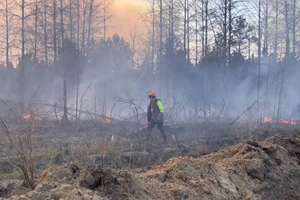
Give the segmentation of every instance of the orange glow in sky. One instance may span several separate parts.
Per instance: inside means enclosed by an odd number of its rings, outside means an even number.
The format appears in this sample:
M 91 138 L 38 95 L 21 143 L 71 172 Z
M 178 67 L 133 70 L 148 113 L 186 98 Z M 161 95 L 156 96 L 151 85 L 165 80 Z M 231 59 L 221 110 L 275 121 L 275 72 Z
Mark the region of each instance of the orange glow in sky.
M 148 2 L 145 0 L 115 0 L 113 5 L 111 8 L 111 14 L 113 14 L 113 16 L 110 22 L 108 23 L 113 26 L 109 31 L 109 35 L 113 35 L 114 33 L 118 33 L 119 35 L 124 37 L 127 41 L 129 39 L 130 33 L 134 30 L 136 22 L 137 22 L 140 17 L 140 15 L 146 12 L 148 8 Z

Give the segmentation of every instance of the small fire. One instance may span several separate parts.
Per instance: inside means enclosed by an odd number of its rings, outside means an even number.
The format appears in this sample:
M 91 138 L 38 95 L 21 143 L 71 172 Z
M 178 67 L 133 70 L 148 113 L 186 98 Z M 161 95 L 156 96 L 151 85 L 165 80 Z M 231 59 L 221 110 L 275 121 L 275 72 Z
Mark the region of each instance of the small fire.
M 267 123 L 273 123 L 273 120 L 271 118 L 265 117 L 264 118 L 264 122 Z
M 25 114 L 23 117 L 24 120 L 29 120 L 31 116 L 30 114 Z
M 287 120 L 283 119 L 280 120 L 280 123 L 285 124 L 297 125 L 298 123 L 299 122 L 295 121 L 292 117 L 291 120 Z M 266 117 L 265 116 L 263 122 L 266 123 L 274 123 L 273 119 Z
M 295 125 L 297 125 L 297 122 L 293 119 L 289 120 L 291 121 L 283 120 L 281 120 L 281 123 Z
M 297 122 L 295 120 L 291 119 L 291 124 L 293 125 L 297 125 Z
M 33 119 L 33 120 L 42 121 L 42 118 L 39 117 L 35 115 L 34 114 L 33 112 L 31 116 L 31 114 L 27 114 L 25 113 L 23 117 L 24 120 L 28 120 Z
M 111 117 L 109 112 L 106 112 L 104 117 L 102 121 L 102 122 L 107 124 L 111 123 L 111 121 L 110 117 Z
M 281 123 L 285 124 L 289 124 L 290 122 L 286 120 L 283 120 L 282 118 Z

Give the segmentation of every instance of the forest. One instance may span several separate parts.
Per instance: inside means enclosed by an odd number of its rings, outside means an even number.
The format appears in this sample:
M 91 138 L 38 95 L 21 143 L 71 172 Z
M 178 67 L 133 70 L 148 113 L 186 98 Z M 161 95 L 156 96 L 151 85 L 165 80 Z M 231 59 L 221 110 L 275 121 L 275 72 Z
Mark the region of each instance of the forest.
M 176 116 L 181 119 L 200 120 L 213 116 L 224 118 L 234 118 L 245 111 L 249 112 L 248 119 L 274 121 L 299 119 L 299 92 L 300 14 L 300 1 L 294 0 L 145 0 L 148 10 L 140 14 L 140 18 L 136 20 L 136 28 L 129 33 L 130 37 L 125 39 L 111 23 L 114 14 L 111 9 L 115 2 L 111 0 L 1 0 L 0 5 L 0 80 L 2 116 L 6 118 L 25 115 L 29 108 L 29 104 L 42 105 L 45 113 L 57 106 L 56 118 L 64 120 L 95 117 L 115 109 L 114 118 L 131 115 L 116 103 L 132 100 L 145 107 L 148 102 L 147 96 L 150 91 L 156 91 L 170 112 L 176 106 Z M 38 115 L 42 118 L 47 117 L 40 111 Z

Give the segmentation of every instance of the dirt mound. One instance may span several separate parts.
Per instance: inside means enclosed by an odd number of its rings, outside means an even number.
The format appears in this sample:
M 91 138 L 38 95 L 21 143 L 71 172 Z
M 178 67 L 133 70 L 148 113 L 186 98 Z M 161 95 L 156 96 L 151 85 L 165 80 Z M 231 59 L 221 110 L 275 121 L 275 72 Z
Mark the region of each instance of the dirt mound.
M 84 169 L 80 169 L 75 165 L 68 165 L 53 167 L 44 172 L 38 181 L 35 189 L 22 195 L 15 195 L 10 197 L 10 199 L 75 199 L 89 199 L 93 200 L 100 199 L 199 199 L 300 199 L 300 139 L 299 135 L 287 138 L 279 135 L 276 135 L 263 142 L 257 142 L 253 139 L 224 149 L 216 153 L 203 156 L 199 158 L 186 157 L 174 158 L 169 160 L 165 163 L 151 170 L 138 174 L 125 171 L 110 169 L 105 169 L 94 166 L 90 166 Z

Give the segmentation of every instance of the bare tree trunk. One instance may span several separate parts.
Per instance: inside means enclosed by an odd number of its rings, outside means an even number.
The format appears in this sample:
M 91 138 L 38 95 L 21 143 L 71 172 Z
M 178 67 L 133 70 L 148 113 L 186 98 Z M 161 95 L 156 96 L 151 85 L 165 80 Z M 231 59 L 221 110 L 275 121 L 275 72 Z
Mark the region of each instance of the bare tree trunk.
M 231 50 L 232 36 L 232 19 L 233 21 L 232 16 L 232 0 L 229 0 L 229 26 L 228 41 L 228 63 L 230 67 Z
M 67 81 L 66 83 L 67 75 L 67 67 L 65 63 L 63 65 L 64 70 L 63 75 L 63 99 L 64 107 L 63 118 L 64 122 L 66 122 L 68 121 L 67 104 Z M 63 0 L 60 0 L 60 22 L 60 28 L 62 47 L 62 51 L 65 52 L 64 43 L 64 28 L 63 13 L 64 15 L 63 8 Z
M 64 49 L 64 26 L 63 15 L 64 13 L 63 9 L 64 11 L 63 4 L 63 0 L 60 0 L 60 5 L 61 3 L 60 7 L 61 5 L 60 10 L 61 20 L 60 27 L 61 31 L 60 29 L 61 35 L 62 49 Z
M 106 106 L 107 92 L 106 78 L 107 76 L 107 66 L 105 66 L 104 69 L 104 104 L 103 102 L 104 106 L 103 111 L 104 113 L 102 114 L 105 114 L 107 107 L 106 108 L 107 104 Z M 103 14 L 104 18 L 103 22 L 104 24 L 104 33 L 103 38 L 104 36 L 104 43 L 106 48 L 106 27 L 107 29 L 106 24 L 106 0 L 104 0 L 104 16 Z
M 171 36 L 171 0 L 169 0 L 168 3 L 168 9 L 169 13 L 168 18 L 168 41 L 170 46 Z
M 25 54 L 25 0 L 22 0 L 22 6 L 21 4 L 22 14 L 22 19 L 21 17 L 22 23 L 22 48 L 21 52 L 22 52 L 21 58 L 23 59 Z
M 285 17 L 286 35 L 286 49 L 284 63 L 282 71 L 281 81 L 279 94 L 278 107 L 277 118 L 277 120 L 278 122 L 281 117 L 282 104 L 283 100 L 282 99 L 284 86 L 285 68 L 289 59 L 290 50 L 290 46 L 289 29 L 289 22 L 288 3 L 289 2 L 285 1 L 285 6 L 284 4 L 285 10 Z
M 205 4 L 205 58 L 208 54 L 208 0 L 204 0 L 206 1 Z
M 171 52 L 173 56 L 174 53 L 174 0 L 171 0 Z M 170 95 L 173 96 L 173 74 L 174 76 L 173 71 L 173 66 L 171 66 L 170 71 Z
M 34 42 L 34 64 L 36 68 L 37 65 L 37 39 L 38 23 L 38 1 L 36 0 L 35 3 L 35 30 L 34 39 L 35 37 Z
M 187 59 L 189 63 L 190 61 L 190 21 L 189 6 L 189 0 L 187 0 Z
M 293 47 L 292 52 L 293 50 L 293 56 L 295 56 L 296 52 L 295 53 L 296 45 L 297 45 L 296 42 L 296 0 L 293 0 L 293 12 L 292 16 L 293 14 L 292 18 L 294 19 L 292 19 L 293 25 L 292 30 L 293 34 L 292 32 L 293 42 Z
M 68 121 L 67 105 L 67 91 L 66 76 L 66 68 L 67 67 L 63 66 L 64 67 L 64 71 L 63 86 L 63 102 L 64 106 L 63 115 L 63 121 L 66 122 Z
M 79 0 L 77 0 L 77 49 L 79 49 L 80 45 L 80 4 Z
M 106 22 L 107 18 L 106 17 L 106 8 L 107 10 L 106 0 L 104 0 L 104 4 L 103 13 L 104 11 L 103 16 L 103 22 L 104 24 L 103 29 L 104 27 L 103 36 L 105 42 L 106 40 L 106 30 L 107 32 Z
M 184 40 L 184 52 L 186 56 L 186 34 L 187 30 L 186 32 L 187 20 L 187 0 L 184 0 L 184 36 L 183 34 Z
M 258 101 L 257 108 L 257 119 L 259 123 L 260 121 L 260 110 L 259 105 L 260 93 L 260 78 L 261 62 L 261 0 L 259 0 L 259 17 L 258 21 L 259 19 L 258 26 L 258 86 L 257 97 Z
M 268 55 L 268 0 L 266 0 L 266 2 L 264 3 L 266 3 L 265 18 L 265 27 L 264 42 L 264 52 L 263 52 L 265 59 Z
M 163 9 L 162 11 L 163 7 L 162 4 L 163 4 L 162 0 L 160 0 L 160 19 L 159 26 L 160 31 L 159 44 L 160 42 L 159 47 L 159 94 L 161 98 L 162 96 L 162 77 L 163 73 L 162 62 L 162 49 L 163 41 L 162 43 L 163 27 L 163 22 L 162 15 Z
M 77 73 L 76 76 L 77 74 L 76 87 L 76 104 L 75 117 L 77 121 L 78 118 L 78 113 L 79 97 L 79 93 L 80 77 L 80 67 L 81 59 L 80 61 L 77 69 Z
M 290 37 L 289 22 L 289 17 L 288 8 L 289 6 L 287 0 L 285 3 L 285 18 L 286 34 L 286 56 L 285 56 L 287 60 L 290 54 Z
M 203 52 L 204 58 L 206 58 L 208 54 L 208 0 L 202 0 L 202 30 L 202 42 L 203 48 L 201 49 L 205 52 Z M 206 110 L 207 92 L 207 66 L 206 68 L 207 61 L 205 61 L 203 67 L 203 100 L 204 118 L 208 117 L 207 116 Z
M 228 0 L 225 0 L 224 3 L 224 16 L 222 17 L 224 17 L 223 21 L 224 19 L 223 26 L 223 52 L 221 52 L 225 55 L 224 56 L 226 62 L 225 63 L 227 64 L 226 54 L 227 50 L 227 25 L 228 27 L 227 20 L 228 4 Z
M 21 32 L 22 36 L 21 43 L 22 43 L 21 56 L 21 75 L 20 79 L 21 87 L 20 86 L 21 92 L 21 110 L 22 116 L 25 112 L 25 95 L 24 97 L 25 89 L 25 59 L 24 61 L 25 55 L 25 18 L 25 0 L 22 0 L 21 8 L 22 12 L 21 22 L 22 24 Z
M 270 68 L 270 58 L 268 58 L 268 71 L 266 81 L 266 88 L 265 97 L 264 106 L 263 115 L 263 119 L 264 119 L 266 115 L 266 111 L 268 96 L 269 91 L 268 90 L 269 84 Z
M 82 30 L 82 43 L 81 50 L 81 54 L 84 55 L 85 49 L 85 30 L 86 16 L 86 8 L 83 8 L 83 15 Z
M 72 8 L 72 0 L 69 0 L 69 12 L 70 26 L 70 40 L 72 44 L 73 41 L 73 23 Z
M 275 23 L 275 38 L 274 53 L 274 63 L 278 62 L 277 61 L 278 51 L 278 24 L 279 8 L 279 4 L 278 0 L 276 0 L 276 8 Z
M 151 68 L 153 71 L 154 67 L 154 57 L 155 51 L 154 53 L 155 49 L 155 0 L 152 0 L 152 32 L 151 47 L 152 45 L 151 54 Z
M 268 24 L 268 0 L 265 0 L 265 25 L 264 42 L 263 53 L 264 63 L 267 63 L 268 65 L 268 71 L 266 79 L 266 89 L 264 102 L 263 113 L 263 120 L 266 114 L 266 109 L 268 97 L 268 89 L 270 69 L 270 63 L 268 57 Z
M 56 5 L 57 5 L 56 0 L 54 0 L 53 5 L 53 41 L 54 57 L 54 64 L 56 68 L 57 58 L 57 34 L 56 30 L 57 32 L 56 21 L 57 16 Z
M 197 11 L 197 7 L 195 4 L 195 16 L 196 14 L 195 19 L 195 44 L 196 42 L 195 51 L 196 51 L 195 54 L 196 54 L 195 57 L 195 63 L 197 66 L 198 60 L 198 16 Z
M 278 23 L 279 9 L 279 4 L 278 0 L 276 0 L 275 13 L 275 37 L 274 54 L 274 61 L 273 61 L 276 68 L 277 63 L 277 59 L 278 45 Z M 278 89 L 276 89 L 274 101 L 273 112 L 273 121 L 275 121 L 276 109 L 277 93 L 279 98 L 279 93 Z M 278 88 L 279 82 L 279 69 L 277 75 L 276 88 Z
M 202 33 L 202 61 L 205 57 L 205 28 L 204 23 L 205 23 L 204 8 L 205 8 L 204 4 L 204 0 L 202 0 L 201 3 L 202 8 L 201 11 L 201 15 L 202 25 L 201 29 Z
M 91 0 L 90 4 L 89 13 L 88 29 L 88 33 L 87 44 L 87 57 L 89 57 L 90 48 L 90 44 L 91 30 L 92 22 L 93 12 L 94 0 Z
M 44 7 L 44 44 L 45 58 L 45 62 L 47 68 L 48 66 L 48 49 L 47 44 L 48 40 L 47 31 L 47 6 L 45 2 Z
M 97 119 L 97 83 L 98 83 L 95 79 L 95 77 L 93 77 L 93 80 L 95 80 L 94 85 L 94 107 L 95 119 Z
M 9 48 L 10 50 L 9 45 L 9 26 L 10 26 L 9 22 L 9 18 L 8 14 L 9 16 L 8 4 L 8 0 L 6 0 L 5 3 L 5 14 L 6 30 L 6 53 L 5 51 L 6 55 L 6 66 L 8 69 L 9 65 Z

